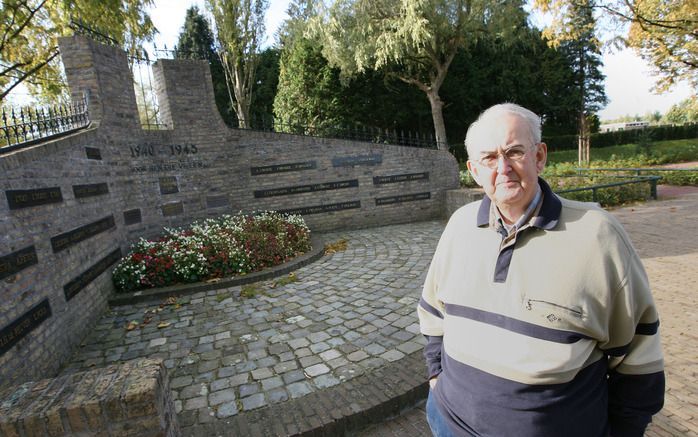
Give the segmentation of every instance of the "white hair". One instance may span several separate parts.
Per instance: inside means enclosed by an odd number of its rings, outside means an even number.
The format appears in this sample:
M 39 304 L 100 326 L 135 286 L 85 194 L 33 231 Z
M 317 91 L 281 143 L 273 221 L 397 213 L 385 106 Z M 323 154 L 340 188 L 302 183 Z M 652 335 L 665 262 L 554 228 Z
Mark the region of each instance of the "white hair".
M 530 132 L 533 145 L 537 144 L 541 142 L 541 118 L 531 111 L 519 105 L 511 103 L 505 103 L 492 106 L 481 113 L 477 120 L 471 124 L 466 135 L 465 144 L 470 157 L 472 149 L 475 145 L 473 142 L 480 130 L 490 128 L 489 122 L 497 119 L 504 115 L 512 115 L 520 117 L 527 125 Z

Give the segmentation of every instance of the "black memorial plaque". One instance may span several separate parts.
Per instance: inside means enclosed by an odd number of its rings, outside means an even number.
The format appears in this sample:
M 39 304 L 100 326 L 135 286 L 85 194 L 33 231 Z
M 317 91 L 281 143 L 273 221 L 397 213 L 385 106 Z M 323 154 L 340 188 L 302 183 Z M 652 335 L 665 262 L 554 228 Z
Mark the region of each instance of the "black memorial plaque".
M 63 201 L 62 195 L 60 187 L 52 187 L 48 188 L 44 188 L 24 190 L 7 190 L 6 195 L 10 209 L 18 209 L 46 204 L 61 202 Z
M 207 196 L 206 199 L 207 208 L 215 208 L 226 207 L 230 206 L 230 201 L 228 195 L 217 195 L 215 196 Z
M 336 157 L 332 159 L 332 163 L 333 167 L 340 167 L 362 165 L 378 165 L 382 163 L 382 154 L 371 154 L 369 155 L 363 155 L 343 157 Z
M 179 191 L 177 180 L 176 176 L 170 176 L 168 177 L 160 177 L 159 180 L 160 193 L 164 195 L 165 194 L 171 194 L 178 193 Z
M 409 181 L 424 180 L 429 180 L 429 172 L 424 172 L 422 173 L 415 173 L 403 174 L 380 176 L 374 176 L 373 181 L 374 185 L 377 185 Z
M 305 207 L 281 210 L 279 210 L 279 213 L 288 214 L 294 214 L 307 215 L 331 212 L 343 210 L 362 208 L 360 201 L 349 201 L 345 202 L 330 204 Z
M 100 148 L 89 147 L 85 147 L 85 149 L 86 155 L 88 159 L 98 160 L 102 160 Z
M 404 195 L 392 196 L 380 198 L 375 198 L 376 206 L 386 205 L 413 201 L 426 200 L 431 198 L 431 192 L 423 192 L 421 193 L 417 193 Z
M 294 186 L 260 190 L 254 190 L 254 198 L 261 198 L 278 196 L 311 192 L 340 189 L 354 187 L 358 187 L 358 182 L 357 178 L 352 180 L 337 181 L 306 185 Z
M 102 219 L 88 224 L 62 234 L 60 234 L 51 238 L 51 243 L 54 253 L 58 252 L 100 233 L 115 227 L 115 223 L 113 215 L 110 215 Z
M 131 225 L 139 223 L 142 221 L 141 210 L 137 208 L 135 209 L 128 210 L 123 212 L 123 214 L 125 225 Z
M 98 184 L 74 185 L 72 186 L 75 198 L 83 198 L 97 196 L 109 193 L 108 184 L 106 183 L 96 183 Z
M 121 248 L 117 248 L 96 263 L 87 270 L 63 286 L 66 301 L 70 300 L 113 264 L 122 258 Z
M 166 217 L 171 216 L 178 215 L 183 213 L 183 205 L 181 201 L 177 202 L 169 203 L 161 205 L 162 214 Z
M 37 264 L 38 260 L 35 248 L 33 245 L 1 257 L 0 258 L 0 280 L 22 270 L 27 267 Z
M 0 356 L 8 351 L 18 342 L 44 321 L 52 315 L 48 298 L 46 298 L 0 331 Z
M 276 173 L 295 171 L 299 171 L 306 170 L 315 169 L 317 165 L 315 160 L 312 161 L 298 162 L 265 166 L 255 167 L 250 167 L 251 174 L 252 176 L 269 174 Z

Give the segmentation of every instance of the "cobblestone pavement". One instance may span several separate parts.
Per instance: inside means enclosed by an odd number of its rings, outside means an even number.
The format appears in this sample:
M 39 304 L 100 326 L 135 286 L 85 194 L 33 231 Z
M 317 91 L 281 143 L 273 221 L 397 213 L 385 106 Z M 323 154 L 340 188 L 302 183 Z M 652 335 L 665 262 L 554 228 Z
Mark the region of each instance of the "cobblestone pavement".
M 116 307 L 104 315 L 65 372 L 142 357 L 161 358 L 170 372 L 170 383 L 180 423 L 184 430 L 224 419 L 268 405 L 283 403 L 335 385 L 419 352 L 423 346 L 423 337 L 419 335 L 415 311 L 426 270 L 444 223 L 434 221 L 328 234 L 324 238 L 329 242 L 347 239 L 347 249 L 327 256 L 295 272 L 297 280 L 292 282 L 279 278 L 258 283 L 253 287 L 234 287 L 215 290 L 161 303 L 143 303 Z
M 666 364 L 667 386 L 664 409 L 653 420 L 646 433 L 647 437 L 698 436 L 698 285 L 698 198 L 698 189 L 681 192 L 680 198 L 656 201 L 612 211 L 624 225 L 644 262 L 659 310 L 661 319 L 661 331 Z M 423 404 L 399 416 L 362 432 L 359 437 L 413 437 L 429 435 Z
M 240 298 L 241 287 L 226 288 L 194 295 L 161 305 L 144 303 L 117 307 L 103 317 L 67 370 L 71 371 L 139 357 L 161 357 L 169 368 L 179 421 L 188 435 L 208 435 L 208 430 L 225 428 L 228 419 L 263 410 L 263 406 L 301 405 L 305 415 L 304 395 L 313 400 L 328 387 L 339 388 L 345 380 L 359 380 L 401 362 L 413 362 L 424 341 L 418 333 L 415 309 L 426 268 L 444 224 L 435 221 L 329 234 L 326 241 L 348 240 L 347 250 L 330 255 L 296 271 L 297 281 L 285 284 L 278 279 L 259 283 L 254 297 Z M 698 382 L 695 371 L 698 360 L 698 325 L 696 288 L 698 257 L 698 193 L 687 193 L 678 198 L 617 209 L 612 212 L 623 222 L 645 263 L 661 315 L 668 381 L 665 407 L 647 431 L 648 437 L 698 435 Z M 360 436 L 428 436 L 423 403 L 404 414 L 363 431 Z M 132 320 L 140 325 L 129 332 L 125 327 Z

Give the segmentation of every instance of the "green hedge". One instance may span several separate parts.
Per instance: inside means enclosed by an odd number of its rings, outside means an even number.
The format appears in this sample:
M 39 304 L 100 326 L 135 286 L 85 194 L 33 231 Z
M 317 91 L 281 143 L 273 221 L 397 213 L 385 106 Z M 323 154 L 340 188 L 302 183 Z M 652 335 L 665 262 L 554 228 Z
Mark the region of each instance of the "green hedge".
M 591 143 L 592 147 L 597 148 L 648 141 L 673 140 L 677 139 L 698 138 L 698 124 L 688 124 L 684 125 L 671 125 L 650 127 L 643 129 L 599 133 L 591 134 Z M 575 135 L 547 136 L 543 136 L 543 140 L 548 146 L 548 151 L 565 150 L 576 150 L 578 147 L 578 141 L 576 133 Z

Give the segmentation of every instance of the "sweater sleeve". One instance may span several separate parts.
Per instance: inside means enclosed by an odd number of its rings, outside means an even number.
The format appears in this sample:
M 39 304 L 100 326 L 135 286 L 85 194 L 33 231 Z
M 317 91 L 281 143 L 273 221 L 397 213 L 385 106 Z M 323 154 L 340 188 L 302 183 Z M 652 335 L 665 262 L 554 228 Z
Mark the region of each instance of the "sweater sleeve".
M 417 308 L 417 312 L 420 325 L 420 331 L 425 336 L 427 343 L 424 349 L 424 354 L 426 361 L 429 379 L 438 376 L 441 372 L 441 354 L 443 339 L 443 332 L 444 304 L 437 298 L 438 286 L 438 273 L 440 269 L 439 263 L 440 253 L 444 250 L 446 230 L 444 231 L 436 250 L 427 274 L 423 288 L 422 294 Z
M 659 317 L 651 294 L 647 277 L 638 254 L 631 248 L 627 258 L 625 277 L 615 295 L 612 302 L 609 315 L 609 341 L 600 346 L 609 357 L 608 383 L 610 436 L 615 437 L 642 437 L 647 426 L 651 421 L 652 415 L 658 412 L 663 407 L 665 381 L 659 331 Z

